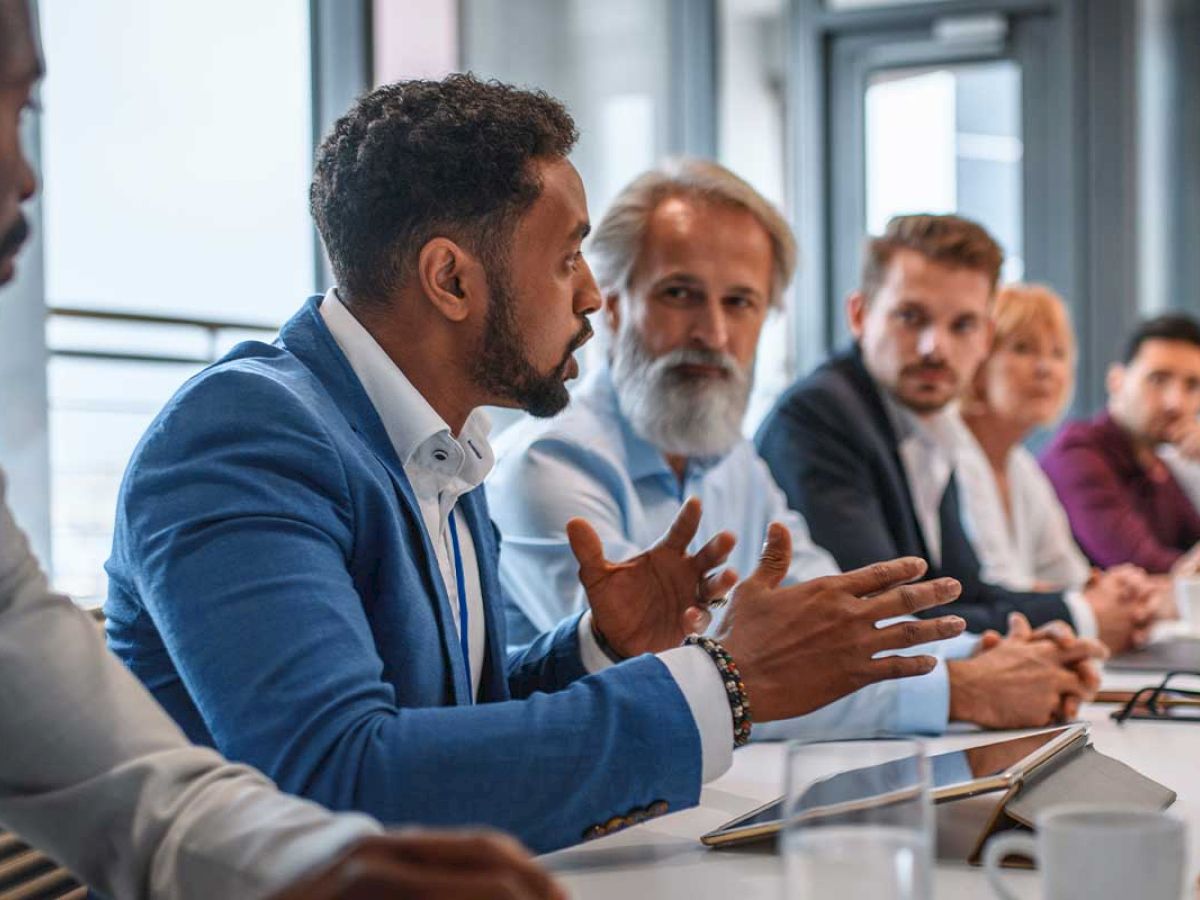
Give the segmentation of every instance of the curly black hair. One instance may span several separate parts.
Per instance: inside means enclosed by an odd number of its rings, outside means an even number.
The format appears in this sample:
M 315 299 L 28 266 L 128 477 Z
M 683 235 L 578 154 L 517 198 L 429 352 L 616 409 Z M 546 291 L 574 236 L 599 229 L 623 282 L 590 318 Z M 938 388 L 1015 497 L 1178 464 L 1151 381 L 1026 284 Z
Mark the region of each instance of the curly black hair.
M 353 303 L 385 304 L 407 277 L 420 247 L 436 235 L 455 239 L 490 261 L 504 264 L 506 247 L 517 219 L 534 203 L 542 187 L 529 163 L 535 159 L 566 157 L 579 137 L 573 120 L 561 103 L 543 92 L 524 90 L 495 81 L 483 81 L 470 74 L 454 74 L 440 81 L 412 80 L 383 86 L 359 98 L 337 122 L 318 148 L 309 206 L 329 255 L 336 278 Z

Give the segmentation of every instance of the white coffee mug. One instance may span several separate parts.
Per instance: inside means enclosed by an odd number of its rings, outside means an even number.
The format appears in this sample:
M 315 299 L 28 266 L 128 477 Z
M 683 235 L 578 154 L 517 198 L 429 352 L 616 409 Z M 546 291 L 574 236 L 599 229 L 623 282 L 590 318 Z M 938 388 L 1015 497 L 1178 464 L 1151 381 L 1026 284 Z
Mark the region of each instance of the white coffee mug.
M 1035 860 L 1041 872 L 1042 896 L 1048 900 L 1180 900 L 1183 887 L 1186 839 L 1184 822 L 1163 812 L 1142 809 L 1069 804 L 1048 809 L 1036 819 L 1036 836 L 1023 832 L 1007 832 L 994 837 L 985 847 L 984 864 L 991 889 L 1004 900 L 1019 900 L 1003 883 L 1002 861 L 1011 854 L 1020 854 Z
M 1187 630 L 1194 634 L 1200 633 L 1200 576 L 1181 576 L 1174 579 L 1174 597 L 1177 609 L 1181 622 L 1187 626 Z

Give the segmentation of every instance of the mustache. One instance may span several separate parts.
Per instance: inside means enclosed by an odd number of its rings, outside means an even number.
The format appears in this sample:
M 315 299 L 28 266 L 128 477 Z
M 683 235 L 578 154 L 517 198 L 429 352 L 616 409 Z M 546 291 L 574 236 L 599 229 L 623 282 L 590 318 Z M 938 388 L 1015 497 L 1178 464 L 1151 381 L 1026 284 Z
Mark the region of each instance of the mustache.
M 902 374 L 943 373 L 951 372 L 949 366 L 944 363 L 938 362 L 923 362 L 925 361 L 906 366 L 902 369 Z
M 30 228 L 26 219 L 23 215 L 19 215 L 16 221 L 0 239 L 0 258 L 6 258 L 16 253 L 25 242 L 30 234 Z
M 568 348 L 568 355 L 583 346 L 586 342 L 592 338 L 594 333 L 593 328 L 589 320 L 585 318 L 582 322 L 580 330 L 570 344 Z
M 657 359 L 654 364 L 658 370 L 668 372 L 675 377 L 684 378 L 674 371 L 680 366 L 695 365 L 719 369 L 727 377 L 739 379 L 745 376 L 745 372 L 733 357 L 720 351 L 697 348 L 684 348 L 667 353 Z

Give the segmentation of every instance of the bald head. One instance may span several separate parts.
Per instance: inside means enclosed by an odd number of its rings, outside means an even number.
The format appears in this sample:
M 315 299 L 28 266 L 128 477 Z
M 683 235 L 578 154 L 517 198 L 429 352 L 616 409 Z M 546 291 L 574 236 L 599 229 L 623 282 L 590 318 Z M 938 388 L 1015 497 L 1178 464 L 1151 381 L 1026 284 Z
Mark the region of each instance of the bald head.
M 34 175 L 21 145 L 20 128 L 23 110 L 28 107 L 33 88 L 43 72 L 32 19 L 26 0 L 0 0 L 0 284 L 9 281 L 15 272 L 15 258 L 28 235 L 28 226 L 21 210 L 22 203 L 32 197 L 36 187 Z

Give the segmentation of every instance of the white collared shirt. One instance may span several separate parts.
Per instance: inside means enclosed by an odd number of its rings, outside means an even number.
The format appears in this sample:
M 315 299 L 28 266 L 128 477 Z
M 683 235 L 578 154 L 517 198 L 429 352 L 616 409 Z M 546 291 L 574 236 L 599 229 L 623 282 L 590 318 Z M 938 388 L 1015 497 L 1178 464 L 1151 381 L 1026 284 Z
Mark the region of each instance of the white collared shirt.
M 457 437 L 369 333 L 341 303 L 333 289 L 320 304 L 321 315 L 376 410 L 417 497 L 422 517 L 438 562 L 456 631 L 462 634 L 450 517 L 454 515 L 463 569 L 466 602 L 471 696 L 478 695 L 486 646 L 486 632 L 479 569 L 472 537 L 464 520 L 453 512 L 459 498 L 481 484 L 495 461 L 487 437 L 491 424 L 482 409 L 472 411 Z
M 957 471 L 960 495 L 959 500 L 960 522 L 981 563 L 981 578 L 990 583 L 987 551 L 977 540 L 984 529 L 983 522 L 972 522 L 968 513 L 972 503 L 966 496 L 978 487 L 961 483 L 979 475 L 973 468 L 962 468 L 959 458 L 963 431 L 967 429 L 960 416 L 957 403 L 952 403 L 931 416 L 920 417 L 901 404 L 885 390 L 880 389 L 884 404 L 897 434 L 900 455 L 913 498 L 918 520 L 933 566 L 940 566 L 941 541 L 940 506 L 951 476 Z M 1066 585 L 1063 599 L 1071 614 L 1075 631 L 1082 637 L 1095 637 L 1099 630 L 1090 605 L 1077 585 Z M 979 514 L 1003 517 L 1003 506 Z M 992 522 L 991 527 L 1007 527 L 1006 519 L 1003 524 Z M 999 581 L 1010 590 L 1021 590 Z
M 930 566 L 939 567 L 941 551 L 940 506 L 955 466 L 955 448 L 953 422 L 957 415 L 957 406 L 952 405 L 923 419 L 898 402 L 885 390 L 880 390 L 883 401 L 897 435 L 898 449 L 914 504 L 916 516 L 928 551 Z
M 426 529 L 435 550 L 456 625 L 461 635 L 457 604 L 457 590 L 448 520 L 458 498 L 480 484 L 493 466 L 494 458 L 487 436 L 490 424 L 483 410 L 473 410 L 456 439 L 442 419 L 373 338 L 341 302 L 334 287 L 325 296 L 319 308 L 323 319 L 378 413 L 419 502 Z M 732 715 L 722 679 L 706 653 L 695 647 L 682 647 L 657 654 L 675 680 L 688 705 L 700 735 L 703 781 L 709 781 L 724 773 L 732 764 Z M 458 529 L 467 599 L 472 696 L 477 696 L 486 646 L 485 622 L 478 562 L 469 530 L 463 522 Z M 613 664 L 594 639 L 590 611 L 581 618 L 578 633 L 583 666 L 593 674 Z

